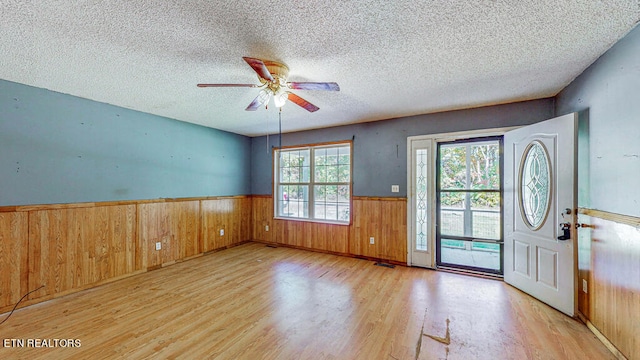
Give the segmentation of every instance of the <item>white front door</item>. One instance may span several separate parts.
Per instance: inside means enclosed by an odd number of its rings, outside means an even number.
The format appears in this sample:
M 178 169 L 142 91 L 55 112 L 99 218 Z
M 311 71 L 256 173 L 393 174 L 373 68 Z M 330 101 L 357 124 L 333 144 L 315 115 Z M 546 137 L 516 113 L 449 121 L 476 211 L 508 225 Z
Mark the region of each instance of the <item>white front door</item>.
M 409 242 L 408 253 L 408 266 L 433 267 L 433 251 L 434 231 L 433 222 L 434 218 L 432 209 L 433 193 L 435 187 L 433 171 L 434 166 L 433 141 L 429 139 L 410 139 L 408 145 L 408 159 L 409 163 L 408 186 L 409 191 L 408 212 L 409 216 L 407 229 Z
M 507 132 L 504 138 L 504 259 L 504 277 L 506 282 L 571 316 L 575 315 L 577 282 L 576 273 L 577 243 L 574 225 L 577 206 L 576 157 L 576 142 L 577 114 L 570 114 Z

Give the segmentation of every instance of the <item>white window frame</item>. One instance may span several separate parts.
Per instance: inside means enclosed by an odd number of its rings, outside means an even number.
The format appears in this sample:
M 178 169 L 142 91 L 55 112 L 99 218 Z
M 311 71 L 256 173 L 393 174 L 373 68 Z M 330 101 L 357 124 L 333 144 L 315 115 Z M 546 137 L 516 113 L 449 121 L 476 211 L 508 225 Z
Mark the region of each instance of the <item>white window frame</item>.
M 342 225 L 351 225 L 353 205 L 352 201 L 353 197 L 353 145 L 352 141 L 344 141 L 342 142 L 323 143 L 286 147 L 274 150 L 273 159 L 273 194 L 274 218 L 282 220 L 301 221 Z M 314 193 L 314 189 L 316 185 L 327 185 L 348 186 L 349 193 L 348 206 L 349 215 L 347 220 L 335 220 L 331 219 L 315 218 Z M 315 151 L 318 150 L 339 147 L 349 147 L 349 180 L 346 182 L 315 182 Z M 302 150 L 310 150 L 310 182 L 284 183 L 280 182 L 280 153 L 287 151 L 299 151 Z M 279 207 L 279 185 L 297 185 L 308 186 L 309 191 L 308 198 L 308 217 L 291 217 L 281 215 Z

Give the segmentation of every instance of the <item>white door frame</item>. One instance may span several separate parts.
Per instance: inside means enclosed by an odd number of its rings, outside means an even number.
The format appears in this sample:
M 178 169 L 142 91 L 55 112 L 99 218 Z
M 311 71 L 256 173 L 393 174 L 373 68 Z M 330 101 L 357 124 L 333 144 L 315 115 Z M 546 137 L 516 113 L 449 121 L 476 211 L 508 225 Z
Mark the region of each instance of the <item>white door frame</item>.
M 449 142 L 461 139 L 494 136 L 502 136 L 506 132 L 520 127 L 506 127 L 504 128 L 498 128 L 446 133 L 442 133 L 407 137 L 407 229 L 407 266 L 419 266 L 431 268 L 435 268 L 435 230 L 435 214 L 436 204 L 435 193 L 436 159 L 436 149 L 439 142 Z M 415 160 L 413 154 L 414 145 L 418 142 L 424 142 L 422 141 L 431 142 L 431 147 L 429 153 L 428 175 L 430 179 L 428 194 L 428 208 L 430 212 L 429 221 L 429 229 L 428 250 L 430 254 L 430 259 L 425 263 L 418 263 L 414 264 L 413 254 L 413 250 L 415 242 L 415 228 L 416 215 L 414 210 L 416 202 L 413 177 Z

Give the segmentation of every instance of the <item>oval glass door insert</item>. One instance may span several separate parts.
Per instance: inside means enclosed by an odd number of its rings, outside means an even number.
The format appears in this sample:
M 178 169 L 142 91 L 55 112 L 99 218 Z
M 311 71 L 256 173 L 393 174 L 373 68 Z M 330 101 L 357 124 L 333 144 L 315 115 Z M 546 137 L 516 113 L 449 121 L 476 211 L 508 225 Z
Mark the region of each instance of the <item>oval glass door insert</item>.
M 545 222 L 550 206 L 551 184 L 551 168 L 548 154 L 546 149 L 543 144 L 538 141 L 533 141 L 527 147 L 522 158 L 519 177 L 520 189 L 520 209 L 526 224 L 533 230 L 539 229 Z

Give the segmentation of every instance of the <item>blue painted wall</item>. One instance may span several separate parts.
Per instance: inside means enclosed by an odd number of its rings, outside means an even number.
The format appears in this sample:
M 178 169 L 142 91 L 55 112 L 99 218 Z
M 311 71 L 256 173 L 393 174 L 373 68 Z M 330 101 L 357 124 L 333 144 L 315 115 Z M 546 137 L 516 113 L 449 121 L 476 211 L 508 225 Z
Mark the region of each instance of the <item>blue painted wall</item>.
M 640 27 L 636 27 L 588 68 L 556 97 L 556 114 L 561 115 L 573 112 L 580 112 L 581 120 L 588 120 L 588 126 L 583 125 L 581 135 L 588 130 L 588 142 L 580 142 L 589 149 L 579 154 L 580 179 L 580 206 L 632 216 L 640 216 L 640 48 Z
M 0 80 L 0 206 L 12 205 L 64 203 L 184 197 L 239 195 L 250 194 L 250 160 L 251 138 L 139 112 L 20 84 Z
M 298 145 L 354 139 L 353 163 L 354 196 L 406 197 L 407 171 L 407 137 L 412 136 L 504 127 L 530 124 L 554 117 L 554 99 L 541 99 L 531 101 L 471 109 L 416 116 L 300 132 L 283 134 L 282 139 L 282 146 Z M 252 138 L 251 160 L 252 166 L 251 188 L 252 194 L 267 195 L 272 193 L 272 163 L 270 146 L 278 147 L 281 139 L 277 136 L 269 136 L 269 145 L 265 136 Z M 400 193 L 391 193 L 391 184 L 400 185 Z

